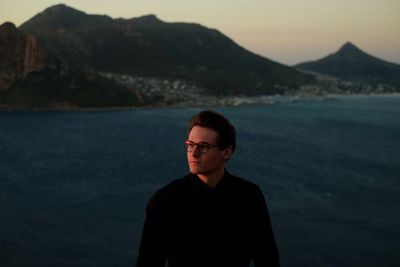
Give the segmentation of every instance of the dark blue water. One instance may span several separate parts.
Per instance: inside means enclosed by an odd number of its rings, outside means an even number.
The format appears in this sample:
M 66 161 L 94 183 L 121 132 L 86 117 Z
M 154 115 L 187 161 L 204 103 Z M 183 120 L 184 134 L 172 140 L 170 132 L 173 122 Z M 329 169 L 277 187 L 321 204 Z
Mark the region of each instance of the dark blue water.
M 200 108 L 183 108 L 96 112 L 0 112 L 0 266 L 83 266 L 133 266 L 136 258 L 147 200 L 157 188 L 187 173 L 187 168 L 182 144 L 186 136 L 186 122 Z M 373 97 L 341 97 L 331 101 L 308 101 L 267 106 L 246 106 L 215 109 L 226 115 L 236 125 L 238 132 L 238 148 L 228 167 L 231 172 L 258 183 L 266 195 L 281 256 L 282 266 L 400 266 L 400 112 L 400 96 L 377 96 Z

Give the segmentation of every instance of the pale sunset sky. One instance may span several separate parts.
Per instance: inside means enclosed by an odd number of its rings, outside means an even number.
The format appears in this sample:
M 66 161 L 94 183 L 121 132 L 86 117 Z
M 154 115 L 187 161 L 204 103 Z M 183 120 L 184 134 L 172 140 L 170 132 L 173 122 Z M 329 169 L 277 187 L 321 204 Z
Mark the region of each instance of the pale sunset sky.
M 104 14 L 114 18 L 131 18 L 149 14 L 154 14 L 160 19 L 166 22 L 183 22 L 198 23 L 209 28 L 217 29 L 246 49 L 278 62 L 289 65 L 311 60 L 315 60 L 337 51 L 345 42 L 349 41 L 368 53 L 385 60 L 400 64 L 400 0 L 201 0 L 63 0 L 0 0 L 0 24 L 8 21 L 12 22 L 18 26 L 46 8 L 58 4 L 62 3 L 89 14 Z

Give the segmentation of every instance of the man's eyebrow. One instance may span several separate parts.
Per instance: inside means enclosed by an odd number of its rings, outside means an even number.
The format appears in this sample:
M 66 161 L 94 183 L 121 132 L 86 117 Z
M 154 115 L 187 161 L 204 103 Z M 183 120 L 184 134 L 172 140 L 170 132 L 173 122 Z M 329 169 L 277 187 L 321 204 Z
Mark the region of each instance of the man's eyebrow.
M 200 145 L 212 145 L 210 143 L 206 142 L 199 142 Z
M 199 142 L 197 143 L 193 141 L 189 140 L 186 141 L 189 142 L 196 144 L 205 145 L 213 145 L 211 143 L 207 142 L 203 141 L 205 142 Z

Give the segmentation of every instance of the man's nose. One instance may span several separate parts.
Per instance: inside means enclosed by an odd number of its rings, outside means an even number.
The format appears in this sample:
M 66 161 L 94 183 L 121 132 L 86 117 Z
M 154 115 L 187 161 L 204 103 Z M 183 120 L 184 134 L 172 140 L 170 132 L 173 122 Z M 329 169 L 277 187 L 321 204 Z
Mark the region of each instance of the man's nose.
M 201 155 L 198 145 L 195 145 L 193 149 L 192 154 L 193 156 L 198 157 Z

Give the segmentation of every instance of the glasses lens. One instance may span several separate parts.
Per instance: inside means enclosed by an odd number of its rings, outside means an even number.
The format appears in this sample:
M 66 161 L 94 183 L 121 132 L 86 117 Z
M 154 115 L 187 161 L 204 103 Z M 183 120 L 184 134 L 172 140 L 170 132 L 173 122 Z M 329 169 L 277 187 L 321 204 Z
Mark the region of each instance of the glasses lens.
M 210 147 L 206 144 L 199 144 L 197 145 L 200 152 L 200 153 L 204 153 L 203 154 L 208 152 L 209 148 Z
M 194 144 L 189 143 L 185 143 L 184 146 L 187 151 L 190 152 L 193 150 L 194 146 Z

